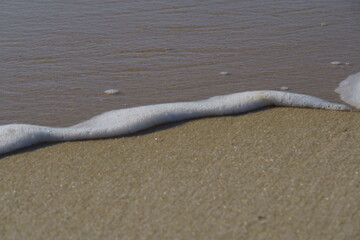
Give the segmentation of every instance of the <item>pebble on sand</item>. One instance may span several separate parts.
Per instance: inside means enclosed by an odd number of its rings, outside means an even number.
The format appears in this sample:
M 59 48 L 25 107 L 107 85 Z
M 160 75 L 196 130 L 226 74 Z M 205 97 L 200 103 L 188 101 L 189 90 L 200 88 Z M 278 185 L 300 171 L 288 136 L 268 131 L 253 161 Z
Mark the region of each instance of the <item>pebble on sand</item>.
M 117 89 L 107 89 L 109 90 L 105 90 L 104 93 L 107 94 L 111 95 L 116 94 L 118 94 L 120 91 Z
M 327 26 L 329 24 L 325 23 L 320 23 L 320 26 Z

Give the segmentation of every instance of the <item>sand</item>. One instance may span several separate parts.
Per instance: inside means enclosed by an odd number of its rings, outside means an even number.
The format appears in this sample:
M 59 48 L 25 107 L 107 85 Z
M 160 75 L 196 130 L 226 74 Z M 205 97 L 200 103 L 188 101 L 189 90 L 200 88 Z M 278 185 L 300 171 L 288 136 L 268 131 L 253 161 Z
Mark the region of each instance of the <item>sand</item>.
M 0 239 L 360 239 L 360 112 L 339 112 L 309 109 L 273 108 L 242 115 L 200 119 L 167 125 L 131 136 L 114 139 L 63 143 L 40 146 L 0 157 Z

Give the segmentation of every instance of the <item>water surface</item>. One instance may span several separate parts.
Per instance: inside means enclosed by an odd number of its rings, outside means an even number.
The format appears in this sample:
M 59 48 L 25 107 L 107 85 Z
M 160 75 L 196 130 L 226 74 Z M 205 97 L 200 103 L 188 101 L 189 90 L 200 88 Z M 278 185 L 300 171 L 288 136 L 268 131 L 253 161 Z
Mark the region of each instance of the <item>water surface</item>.
M 17 123 L 28 123 L 55 126 L 71 125 L 108 110 L 165 102 L 190 101 L 218 95 L 250 90 L 277 89 L 286 85 L 293 92 L 309 94 L 334 101 L 340 101 L 334 90 L 341 80 L 351 74 L 359 71 L 360 27 L 360 1 L 267 1 L 263 0 L 249 1 L 230 0 L 226 1 L 102 1 L 98 0 L 64 1 L 9 1 L 0 3 L 0 102 L 0 124 Z M 111 88 L 120 89 L 120 94 L 110 96 L 102 92 Z M 350 62 L 351 66 L 343 65 L 338 66 L 330 65 L 332 61 Z M 218 73 L 224 71 L 231 73 L 225 76 Z

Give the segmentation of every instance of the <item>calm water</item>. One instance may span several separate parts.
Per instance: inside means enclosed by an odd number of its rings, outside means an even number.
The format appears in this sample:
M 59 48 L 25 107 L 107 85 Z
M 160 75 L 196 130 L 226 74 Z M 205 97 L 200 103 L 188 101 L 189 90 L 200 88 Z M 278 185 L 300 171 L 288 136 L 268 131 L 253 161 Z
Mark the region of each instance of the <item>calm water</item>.
M 106 1 L 102 0 L 64 1 L 13 1 L 0 2 L 0 124 L 21 123 L 43 124 L 52 126 L 71 125 L 108 110 L 155 103 L 196 100 L 218 95 L 249 90 L 272 89 L 287 86 L 294 92 L 309 94 L 334 101 L 340 101 L 334 91 L 339 82 L 351 74 L 360 71 L 360 0 L 349 1 L 270 1 L 266 0 L 246 1 L 231 0 L 225 1 Z M 118 95 L 105 95 L 102 91 L 115 87 L 121 91 Z M 331 66 L 332 61 L 350 62 L 351 66 Z M 220 75 L 223 70 L 232 74 L 226 76 Z

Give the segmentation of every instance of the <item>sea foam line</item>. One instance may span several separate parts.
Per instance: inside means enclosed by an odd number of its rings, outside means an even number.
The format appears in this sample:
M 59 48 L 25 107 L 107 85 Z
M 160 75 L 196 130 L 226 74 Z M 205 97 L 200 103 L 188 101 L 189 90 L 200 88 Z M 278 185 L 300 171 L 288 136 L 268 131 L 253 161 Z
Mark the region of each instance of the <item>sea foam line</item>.
M 0 154 L 7 153 L 19 149 L 41 143 L 48 142 L 57 142 L 90 139 L 106 138 L 120 136 L 132 133 L 158 125 L 188 119 L 209 116 L 218 116 L 246 112 L 268 106 L 276 106 L 297 107 L 316 108 L 334 110 L 350 110 L 351 108 L 342 104 L 332 103 L 319 98 L 306 95 L 275 91 L 265 90 L 267 91 L 251 91 L 213 97 L 209 99 L 205 100 L 190 102 L 182 102 L 161 104 L 109 111 L 73 126 L 61 128 L 22 124 L 13 124 L 0 126 Z
M 357 73 L 349 76 L 339 84 L 338 88 L 335 90 L 340 96 L 342 100 L 358 109 L 360 109 L 360 72 Z

